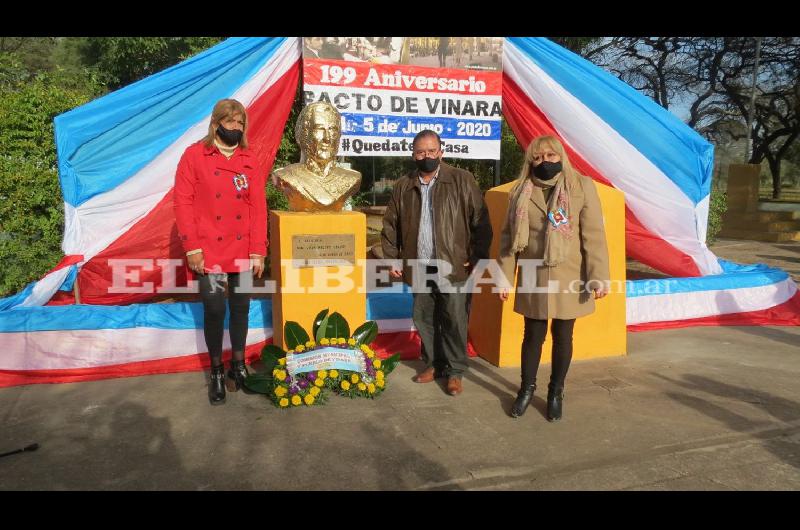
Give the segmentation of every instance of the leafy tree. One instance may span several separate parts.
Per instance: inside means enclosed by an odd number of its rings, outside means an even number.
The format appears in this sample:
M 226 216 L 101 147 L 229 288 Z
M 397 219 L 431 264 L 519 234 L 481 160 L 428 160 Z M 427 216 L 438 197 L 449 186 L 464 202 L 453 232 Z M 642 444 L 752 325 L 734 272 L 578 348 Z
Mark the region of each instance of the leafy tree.
M 507 122 L 503 118 L 501 136 L 501 169 L 500 176 L 501 182 L 508 182 L 517 178 L 524 158 L 524 151 L 518 142 Z
M 156 38 L 20 38 L 0 37 L 0 260 L 4 265 L 0 270 L 0 297 L 18 291 L 27 283 L 39 278 L 60 260 L 64 221 L 63 204 L 58 177 L 53 122 L 55 116 L 85 103 L 105 93 L 164 69 L 219 42 L 220 37 Z M 280 206 L 280 198 L 272 197 L 275 204 Z
M 285 125 L 280 144 L 277 151 L 274 164 L 275 169 L 300 161 L 300 150 L 294 138 L 295 128 L 295 124 L 303 107 L 302 87 L 303 85 L 302 74 L 298 78 L 298 84 L 294 101 Z
M 25 68 L 25 69 L 31 72 L 48 71 L 55 69 L 56 64 L 53 59 L 53 51 L 57 46 L 58 42 L 58 38 L 54 37 L 0 37 L 0 54 L 7 53 L 14 54 Z
M 132 83 L 152 74 L 163 70 L 220 42 L 223 37 L 87 37 L 79 43 L 78 50 L 84 65 L 94 67 L 100 72 L 108 76 L 108 88 L 113 90 Z
M 5 79 L 0 88 L 0 263 L 0 297 L 21 289 L 25 284 L 38 278 L 58 262 L 62 254 L 60 247 L 63 234 L 63 199 L 60 192 L 53 127 L 53 117 L 89 101 L 105 90 L 92 73 L 84 72 L 79 78 L 59 71 L 32 75 L 21 67 L 18 57 L 0 54 L 0 64 L 11 68 L 0 67 L 0 79 Z
M 7 91 L 19 85 L 28 79 L 29 73 L 16 54 L 7 52 L 0 52 L 0 89 Z

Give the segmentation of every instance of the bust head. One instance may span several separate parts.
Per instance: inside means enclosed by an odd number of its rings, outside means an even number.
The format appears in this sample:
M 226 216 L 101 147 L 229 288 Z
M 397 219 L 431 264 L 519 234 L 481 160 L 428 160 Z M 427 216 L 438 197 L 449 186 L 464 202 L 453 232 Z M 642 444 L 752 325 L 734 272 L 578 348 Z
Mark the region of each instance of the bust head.
M 316 102 L 305 107 L 301 112 L 296 123 L 295 138 L 301 149 L 301 163 L 311 160 L 317 167 L 323 167 L 334 161 L 338 151 L 341 132 L 341 115 L 334 106 L 326 102 Z
M 358 191 L 362 177 L 359 172 L 337 166 L 336 159 L 341 133 L 341 115 L 334 106 L 326 102 L 318 102 L 306 106 L 300 113 L 295 124 L 295 138 L 301 149 L 301 161 L 273 171 L 275 183 L 287 197 L 290 210 L 307 212 L 328 211 L 341 211 L 347 198 Z

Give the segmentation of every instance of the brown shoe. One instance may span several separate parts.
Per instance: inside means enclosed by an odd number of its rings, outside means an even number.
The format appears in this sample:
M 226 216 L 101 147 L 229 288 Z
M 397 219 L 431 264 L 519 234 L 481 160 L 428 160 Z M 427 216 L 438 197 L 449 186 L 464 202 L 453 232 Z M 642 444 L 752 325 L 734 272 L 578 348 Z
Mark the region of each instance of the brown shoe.
M 429 383 L 434 381 L 435 377 L 435 368 L 431 367 L 418 374 L 412 380 L 417 383 Z
M 460 377 L 449 377 L 447 384 L 447 393 L 452 396 L 455 396 L 463 392 L 462 382 Z

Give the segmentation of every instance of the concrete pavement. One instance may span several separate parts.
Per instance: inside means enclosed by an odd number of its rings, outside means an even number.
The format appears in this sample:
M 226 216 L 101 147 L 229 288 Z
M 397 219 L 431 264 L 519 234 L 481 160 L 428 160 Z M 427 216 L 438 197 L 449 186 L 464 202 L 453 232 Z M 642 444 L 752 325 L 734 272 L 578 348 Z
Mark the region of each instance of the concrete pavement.
M 0 389 L 0 454 L 38 441 L 39 451 L 0 458 L 0 490 L 218 490 L 222 489 L 293 490 L 626 490 L 800 490 L 800 329 L 775 327 L 709 327 L 629 333 L 629 356 L 573 363 L 567 380 L 563 421 L 550 424 L 543 415 L 549 365 L 541 366 L 535 403 L 521 419 L 507 416 L 519 382 L 518 368 L 496 368 L 479 359 L 472 360 L 461 397 L 448 397 L 439 383 L 422 385 L 411 382 L 420 362 L 402 363 L 390 377 L 387 391 L 376 401 L 332 397 L 326 406 L 287 411 L 277 410 L 260 395 L 229 394 L 227 405 L 211 408 L 207 400 L 204 373 L 171 374 L 62 385 L 39 385 Z

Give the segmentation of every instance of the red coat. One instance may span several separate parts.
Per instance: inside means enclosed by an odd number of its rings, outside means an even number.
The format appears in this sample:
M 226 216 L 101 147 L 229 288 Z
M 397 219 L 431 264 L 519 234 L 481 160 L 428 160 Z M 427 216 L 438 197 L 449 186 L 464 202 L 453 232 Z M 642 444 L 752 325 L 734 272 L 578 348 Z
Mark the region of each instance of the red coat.
M 205 271 L 210 272 L 240 272 L 234 261 L 238 259 L 249 260 L 249 254 L 267 255 L 267 207 L 265 193 L 265 173 L 252 152 L 238 147 L 229 161 L 215 146 L 207 147 L 201 142 L 197 142 L 186 149 L 179 162 L 175 177 L 174 196 L 174 208 L 178 232 L 185 252 L 199 248 L 203 250 Z

